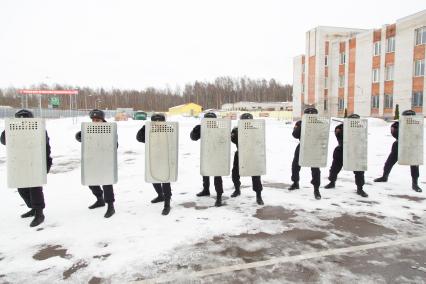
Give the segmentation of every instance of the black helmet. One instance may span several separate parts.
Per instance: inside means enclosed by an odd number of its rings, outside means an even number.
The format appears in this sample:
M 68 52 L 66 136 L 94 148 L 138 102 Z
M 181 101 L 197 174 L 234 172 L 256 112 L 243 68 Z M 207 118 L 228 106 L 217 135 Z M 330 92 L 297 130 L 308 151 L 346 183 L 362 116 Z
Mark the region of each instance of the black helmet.
M 19 111 L 15 113 L 15 118 L 32 118 L 34 117 L 32 112 L 30 110 L 24 109 L 23 109 L 19 110 Z
M 352 114 L 348 116 L 348 118 L 359 119 L 360 119 L 360 116 L 357 114 Z
M 304 110 L 304 114 L 318 114 L 318 110 L 315 108 L 311 107 L 309 108 L 308 108 Z
M 402 115 L 405 116 L 412 116 L 417 114 L 413 111 L 411 110 L 406 110 L 404 111 L 403 111 Z
M 151 116 L 151 121 L 165 121 L 165 117 L 164 114 L 160 113 L 156 113 Z
M 253 119 L 253 115 L 249 113 L 243 113 L 240 117 L 240 119 Z
M 209 112 L 205 114 L 204 117 L 205 118 L 217 118 L 216 114 L 212 112 Z
M 101 119 L 102 121 L 106 122 L 105 117 L 105 115 L 103 111 L 98 109 L 92 109 L 94 110 L 90 111 L 89 116 L 91 119 L 98 118 L 96 119 Z

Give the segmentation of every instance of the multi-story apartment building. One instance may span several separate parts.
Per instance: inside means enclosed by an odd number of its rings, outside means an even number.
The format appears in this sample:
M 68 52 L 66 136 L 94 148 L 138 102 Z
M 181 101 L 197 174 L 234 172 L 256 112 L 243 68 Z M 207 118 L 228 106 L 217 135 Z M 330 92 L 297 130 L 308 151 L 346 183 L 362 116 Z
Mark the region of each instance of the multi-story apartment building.
M 397 103 L 401 111 L 411 109 L 426 116 L 426 111 L 423 107 L 423 97 L 426 91 L 425 68 L 426 32 L 426 10 L 420 12 L 398 20 L 394 24 L 386 25 L 379 29 L 368 30 L 320 26 L 311 30 L 306 33 L 306 54 L 294 57 L 293 100 L 293 118 L 300 118 L 304 108 L 308 106 L 314 106 L 318 109 L 320 114 L 328 116 L 343 116 L 346 108 L 348 114 L 356 113 L 362 116 L 385 117 L 392 117 Z

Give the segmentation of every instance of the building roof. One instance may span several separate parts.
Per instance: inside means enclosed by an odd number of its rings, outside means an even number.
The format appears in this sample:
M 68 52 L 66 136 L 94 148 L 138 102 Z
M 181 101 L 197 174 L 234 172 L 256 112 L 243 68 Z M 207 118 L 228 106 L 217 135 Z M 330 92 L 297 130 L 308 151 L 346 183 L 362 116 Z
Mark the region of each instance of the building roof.
M 188 105 L 192 105 L 190 104 L 200 107 L 202 106 L 197 104 L 190 102 L 192 103 L 188 103 L 179 105 L 169 108 L 170 109 L 180 108 Z

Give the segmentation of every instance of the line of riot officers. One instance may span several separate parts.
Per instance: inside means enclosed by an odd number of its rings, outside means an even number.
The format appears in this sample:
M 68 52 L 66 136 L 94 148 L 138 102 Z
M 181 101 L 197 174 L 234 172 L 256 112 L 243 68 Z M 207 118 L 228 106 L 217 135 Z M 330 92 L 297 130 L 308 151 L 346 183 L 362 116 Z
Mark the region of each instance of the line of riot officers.
M 200 171 L 202 178 L 203 190 L 195 195 L 201 197 L 210 196 L 210 176 L 213 176 L 216 195 L 215 207 L 223 206 L 223 176 L 229 175 L 230 153 L 230 142 L 234 143 L 237 148 L 233 159 L 231 175 L 234 186 L 233 198 L 241 195 L 240 175 L 251 177 L 257 205 L 263 205 L 261 175 L 266 174 L 265 129 L 263 120 L 255 120 L 249 112 L 241 115 L 238 125 L 231 130 L 230 119 L 218 119 L 215 113 L 210 112 L 205 114 L 201 124 L 195 126 L 190 133 L 190 139 L 194 141 L 201 140 Z M 1 143 L 8 146 L 8 187 L 18 187 L 18 192 L 30 210 L 20 216 L 24 218 L 33 217 L 30 227 L 39 226 L 45 219 L 43 212 L 45 205 L 43 193 L 43 178 L 50 170 L 52 162 L 49 139 L 42 120 L 32 122 L 33 114 L 27 110 L 20 110 L 15 115 L 16 120 L 6 121 L 6 130 L 1 133 Z M 104 217 L 109 218 L 115 214 L 113 184 L 117 183 L 117 154 L 118 142 L 115 124 L 106 122 L 104 112 L 95 108 L 88 114 L 93 123 L 82 123 L 82 131 L 76 132 L 75 139 L 82 144 L 82 185 L 88 185 L 97 200 L 88 209 L 93 209 L 108 206 Z M 157 195 L 151 202 L 164 204 L 162 215 L 170 214 L 172 193 L 171 182 L 177 181 L 178 133 L 178 126 L 176 122 L 167 122 L 163 114 L 157 113 L 137 132 L 136 138 L 138 142 L 145 143 L 145 181 L 152 183 Z M 321 199 L 320 189 L 321 167 L 326 167 L 330 120 L 319 117 L 316 109 L 309 108 L 305 110 L 303 119 L 296 122 L 292 133 L 293 137 L 300 141 L 295 150 L 291 170 L 292 185 L 288 189 L 292 191 L 300 188 L 299 184 L 301 167 L 310 167 L 315 200 Z M 367 122 L 354 113 L 345 122 L 335 126 L 334 133 L 338 143 L 333 153 L 333 159 L 328 178 L 330 182 L 324 187 L 330 189 L 336 186 L 337 176 L 342 169 L 353 171 L 355 176 L 356 193 L 363 197 L 369 197 L 363 189 L 365 182 L 364 173 L 367 168 Z M 423 154 L 423 119 L 415 121 L 415 112 L 404 111 L 403 118 L 412 118 L 403 129 L 404 134 L 399 133 L 400 122 L 394 122 L 391 126 L 391 134 L 396 140 L 392 146 L 391 152 L 385 163 L 382 177 L 376 178 L 374 182 L 386 182 L 393 166 L 398 161 L 405 160 L 399 164 L 411 165 L 412 189 L 417 192 L 422 191 L 418 184 L 419 172 L 419 165 L 423 163 L 423 155 L 419 158 L 399 151 L 398 137 L 405 137 L 404 147 L 413 147 Z M 23 160 L 15 146 L 34 139 L 39 156 L 33 155 Z M 16 169 L 33 170 L 31 164 L 39 158 L 42 180 L 37 175 L 32 179 L 21 178 L 15 174 Z M 420 143 L 407 145 L 410 135 L 414 135 Z M 357 142 L 353 137 L 362 137 Z M 38 136 L 31 133 L 38 130 Z M 45 146 L 37 147 L 41 142 Z

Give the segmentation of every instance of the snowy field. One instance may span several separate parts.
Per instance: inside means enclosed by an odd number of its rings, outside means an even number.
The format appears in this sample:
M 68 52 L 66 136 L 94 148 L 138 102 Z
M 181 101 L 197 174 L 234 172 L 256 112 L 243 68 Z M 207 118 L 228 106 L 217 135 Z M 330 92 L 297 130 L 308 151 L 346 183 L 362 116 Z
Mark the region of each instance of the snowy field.
M 233 190 L 231 177 L 224 177 L 224 207 L 214 208 L 215 192 L 211 179 L 211 197 L 198 198 L 194 195 L 202 189 L 202 181 L 199 172 L 199 142 L 190 141 L 189 133 L 200 120 L 192 118 L 176 118 L 180 125 L 179 150 L 179 179 L 172 186 L 172 210 L 169 216 L 161 216 L 162 204 L 151 205 L 150 200 L 156 196 L 152 185 L 144 182 L 144 145 L 134 139 L 143 121 L 118 122 L 119 147 L 118 151 L 119 171 L 119 183 L 114 185 L 116 214 L 108 220 L 103 217 L 107 207 L 90 211 L 87 207 L 96 200 L 88 188 L 80 184 L 80 144 L 73 138 L 84 118 L 74 125 L 71 119 L 48 120 L 47 127 L 52 148 L 53 166 L 44 190 L 46 203 L 45 222 L 37 228 L 29 228 L 30 219 L 21 219 L 19 215 L 28 211 L 17 191 L 6 187 L 5 147 L 0 147 L 1 204 L 0 209 L 0 283 L 120 283 L 157 278 L 165 275 L 177 278 L 177 283 L 250 283 L 316 282 L 329 283 L 382 283 L 389 282 L 412 283 L 426 283 L 426 246 L 425 242 L 304 260 L 189 279 L 188 273 L 197 271 L 333 249 L 426 235 L 426 192 L 417 193 L 412 190 L 409 166 L 395 166 L 387 183 L 373 184 L 373 178 L 381 176 L 383 165 L 394 141 L 390 135 L 389 124 L 375 119 L 369 120 L 369 170 L 365 173 L 367 198 L 355 195 L 354 173 L 341 171 L 335 189 L 324 189 L 328 175 L 328 168 L 321 169 L 321 188 L 322 200 L 315 200 L 310 182 L 310 170 L 301 168 L 301 190 L 289 192 L 292 157 L 298 141 L 291 136 L 293 126 L 274 120 L 266 120 L 267 175 L 262 176 L 264 207 L 256 205 L 250 178 L 242 178 L 242 195 L 235 199 L 229 197 Z M 330 138 L 328 166 L 337 141 L 331 131 Z M 419 184 L 426 191 L 424 171 L 421 166 Z M 0 129 L 4 130 L 4 121 L 0 119 Z

